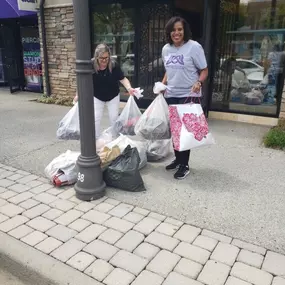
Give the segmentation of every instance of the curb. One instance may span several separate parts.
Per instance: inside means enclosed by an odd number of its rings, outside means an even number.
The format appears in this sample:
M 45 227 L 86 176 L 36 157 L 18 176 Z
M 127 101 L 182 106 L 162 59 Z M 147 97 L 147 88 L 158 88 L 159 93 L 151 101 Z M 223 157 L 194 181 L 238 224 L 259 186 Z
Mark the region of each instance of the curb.
M 4 268 L 22 281 L 32 285 L 77 285 L 81 284 L 88 285 L 103 285 L 103 284 L 88 276 L 49 256 L 23 243 L 4 233 L 0 232 L 0 267 Z

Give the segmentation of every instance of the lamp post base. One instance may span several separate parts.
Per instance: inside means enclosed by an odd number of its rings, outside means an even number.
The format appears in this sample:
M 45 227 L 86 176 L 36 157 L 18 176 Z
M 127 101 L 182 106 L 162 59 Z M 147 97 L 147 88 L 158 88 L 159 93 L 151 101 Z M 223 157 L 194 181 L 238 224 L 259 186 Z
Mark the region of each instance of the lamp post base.
M 78 172 L 78 178 L 74 188 L 76 192 L 76 197 L 81 200 L 86 201 L 90 201 L 99 199 L 105 195 L 105 189 L 106 185 L 103 179 L 102 172 L 100 164 L 100 159 L 97 155 L 92 157 L 84 157 L 80 155 L 77 162 Z

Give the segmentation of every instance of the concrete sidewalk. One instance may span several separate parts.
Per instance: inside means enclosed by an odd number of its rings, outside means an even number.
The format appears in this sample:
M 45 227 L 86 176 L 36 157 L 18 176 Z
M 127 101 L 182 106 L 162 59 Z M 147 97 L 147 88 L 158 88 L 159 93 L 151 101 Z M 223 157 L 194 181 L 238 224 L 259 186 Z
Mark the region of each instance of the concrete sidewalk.
M 185 181 L 175 181 L 164 169 L 165 162 L 149 164 L 141 171 L 148 191 L 141 193 L 127 193 L 119 190 L 109 189 L 107 193 L 109 197 L 175 218 L 201 228 L 205 228 L 253 243 L 275 251 L 285 253 L 285 207 L 284 152 L 265 149 L 261 145 L 262 138 L 268 129 L 267 127 L 212 120 L 210 125 L 217 142 L 215 146 L 195 151 L 191 154 L 191 175 Z M 11 95 L 0 91 L 0 130 L 1 134 L 0 149 L 0 162 L 39 175 L 43 175 L 44 167 L 55 157 L 68 149 L 79 150 L 79 142 L 59 142 L 55 136 L 57 124 L 69 109 L 65 107 L 40 104 L 28 101 L 36 95 L 23 93 L 16 95 Z M 107 128 L 107 116 L 102 125 Z
M 43 178 L 21 170 L 0 163 L 0 256 L 5 255 L 26 270 L 34 270 L 37 275 L 42 276 L 43 284 L 76 285 L 80 284 L 133 285 L 206 285 L 285 285 L 285 256 L 255 245 L 201 228 L 186 224 L 176 219 L 106 197 L 92 202 L 83 202 L 77 199 L 73 188 L 56 189 Z

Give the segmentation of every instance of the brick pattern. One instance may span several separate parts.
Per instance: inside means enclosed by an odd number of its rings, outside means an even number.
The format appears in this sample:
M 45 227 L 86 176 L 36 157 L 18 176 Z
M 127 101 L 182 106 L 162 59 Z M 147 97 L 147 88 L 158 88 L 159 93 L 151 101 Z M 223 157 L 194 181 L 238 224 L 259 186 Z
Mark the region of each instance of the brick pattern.
M 90 202 L 82 202 L 77 199 L 73 188 L 58 191 L 41 178 L 33 174 L 0 164 L 0 185 L 8 185 L 0 187 L 0 231 L 5 233 L 42 252 L 55 258 L 64 263 L 106 285 L 174 285 L 285 285 L 285 255 L 269 251 L 264 248 L 208 230 L 195 227 L 169 217 L 155 213 L 123 203 L 117 200 L 104 198 Z
M 76 92 L 75 60 L 76 57 L 75 52 L 75 36 L 74 21 L 73 6 L 68 7 L 54 8 L 45 8 L 45 14 L 46 34 L 47 42 L 48 62 L 51 90 L 51 92 L 53 97 L 61 100 L 73 98 Z M 45 63 L 42 55 L 42 68 L 43 72 Z M 44 82 L 44 89 L 46 90 L 45 80 Z M 39 26 L 41 20 L 39 16 Z
M 279 117 L 283 119 L 285 119 L 285 85 L 283 91 L 282 95 L 281 104 L 280 113 Z

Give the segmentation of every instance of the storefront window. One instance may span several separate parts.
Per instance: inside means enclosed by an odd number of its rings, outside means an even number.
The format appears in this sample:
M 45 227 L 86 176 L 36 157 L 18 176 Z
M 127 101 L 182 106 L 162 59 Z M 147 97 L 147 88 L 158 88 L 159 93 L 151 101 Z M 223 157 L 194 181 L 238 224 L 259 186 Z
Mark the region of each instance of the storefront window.
M 113 59 L 120 65 L 126 77 L 132 82 L 134 79 L 135 62 L 134 45 L 134 35 L 135 33 L 133 20 L 134 16 L 134 9 L 127 8 L 123 8 L 121 4 L 103 4 L 94 6 L 93 20 L 94 38 L 94 48 L 100 43 L 105 43 L 110 47 Z M 122 95 L 125 91 L 122 87 Z
M 285 32 L 285 0 L 221 0 L 220 7 L 220 24 L 217 36 L 218 44 L 216 68 L 212 101 L 212 109 L 226 111 L 231 111 L 245 113 L 255 113 L 274 116 L 277 115 L 277 107 L 280 101 L 284 82 L 283 76 Z

